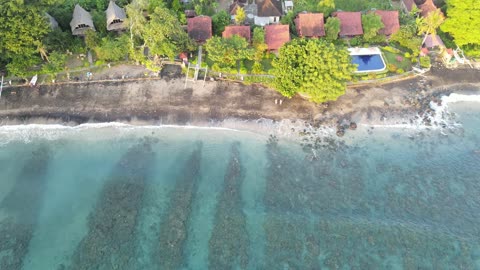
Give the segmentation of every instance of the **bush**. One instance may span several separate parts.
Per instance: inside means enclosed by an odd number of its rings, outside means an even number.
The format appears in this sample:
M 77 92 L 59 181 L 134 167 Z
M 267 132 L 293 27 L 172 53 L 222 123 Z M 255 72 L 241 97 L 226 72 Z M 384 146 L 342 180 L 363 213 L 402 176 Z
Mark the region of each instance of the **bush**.
M 363 42 L 363 40 L 361 36 L 359 36 L 352 38 L 350 41 L 350 45 L 355 47 L 361 45 Z
M 396 65 L 392 64 L 388 64 L 387 67 L 388 71 L 391 72 L 396 72 L 398 68 L 397 67 Z
M 95 63 L 95 66 L 101 66 L 105 64 L 105 61 L 101 60 L 97 60 Z
M 253 65 L 252 69 L 252 73 L 255 74 L 262 74 L 263 72 L 263 67 L 261 63 L 259 62 L 255 62 Z
M 385 51 L 393 53 L 399 53 L 400 51 L 399 49 L 389 46 L 384 46 L 382 49 Z
M 406 53 L 404 54 L 405 58 L 410 58 L 411 56 L 412 55 L 408 52 L 404 52 Z
M 396 59 L 397 62 L 402 62 L 403 61 L 403 57 L 401 56 L 397 56 Z
M 401 69 L 397 69 L 396 73 L 398 74 L 402 74 L 406 72 L 404 70 L 400 68 Z
M 423 68 L 430 68 L 431 66 L 431 60 L 429 56 L 422 56 L 424 57 L 420 57 L 420 66 Z

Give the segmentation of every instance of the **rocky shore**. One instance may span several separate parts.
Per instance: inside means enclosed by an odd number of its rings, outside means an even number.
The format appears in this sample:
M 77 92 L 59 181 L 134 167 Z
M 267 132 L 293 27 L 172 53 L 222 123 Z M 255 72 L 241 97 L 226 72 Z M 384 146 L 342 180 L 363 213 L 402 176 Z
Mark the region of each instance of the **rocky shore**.
M 0 117 L 2 125 L 37 123 L 35 124 L 58 123 L 70 125 L 93 122 L 119 122 L 142 125 L 174 124 L 211 125 L 229 119 L 251 120 L 266 119 L 277 121 L 287 119 L 304 122 L 311 126 L 329 125 L 343 132 L 349 129 L 355 129 L 357 123 L 370 124 L 407 124 L 420 118 L 428 124 L 429 118 L 424 116 L 431 113 L 430 102 L 440 102 L 440 96 L 459 91 L 480 93 L 480 71 L 472 69 L 447 70 L 440 68 L 433 68 L 427 75 L 381 85 L 369 85 L 350 87 L 345 94 L 336 101 L 318 105 L 298 96 L 291 99 L 284 98 L 277 92 L 259 85 L 244 85 L 239 83 L 218 81 L 203 83 L 188 83 L 186 89 L 183 78 L 139 80 L 126 80 L 47 85 L 42 85 L 35 88 L 27 87 L 11 87 L 4 89 L 0 101 Z

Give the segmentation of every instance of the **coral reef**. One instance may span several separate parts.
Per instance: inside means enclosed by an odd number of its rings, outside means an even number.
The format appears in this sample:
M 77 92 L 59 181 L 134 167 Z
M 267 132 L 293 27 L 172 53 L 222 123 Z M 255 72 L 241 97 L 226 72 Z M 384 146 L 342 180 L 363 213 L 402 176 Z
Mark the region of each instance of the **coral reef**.
M 218 198 L 217 206 L 212 234 L 209 243 L 209 269 L 247 269 L 248 259 L 249 238 L 246 226 L 246 218 L 243 212 L 243 202 L 241 196 L 241 188 L 244 177 L 244 170 L 240 162 L 239 143 L 234 143 L 231 148 L 231 156 L 225 177 L 223 190 Z
M 94 211 L 90 214 L 88 222 L 88 233 L 79 244 L 72 259 L 71 269 L 134 269 L 135 257 L 135 229 L 137 224 L 145 190 L 147 171 L 153 160 L 154 155 L 151 149 L 152 139 L 145 138 L 137 145 L 131 148 L 121 159 L 104 186 L 101 192 Z
M 46 173 L 50 156 L 50 151 L 44 146 L 40 146 L 37 150 L 33 151 L 31 157 L 26 163 L 13 188 L 0 204 L 0 269 L 21 269 L 22 267 L 24 258 L 27 253 L 29 244 L 32 238 L 34 229 L 37 223 L 39 211 L 42 205 L 46 182 Z
M 185 165 L 185 169 L 182 175 L 177 179 L 175 189 L 171 192 L 169 205 L 165 215 L 162 219 L 158 239 L 158 249 L 154 252 L 152 260 L 158 265 L 158 269 L 180 269 L 184 261 L 183 252 L 184 246 L 187 236 L 188 223 L 191 212 L 192 205 L 197 188 L 200 176 L 200 168 L 202 144 L 198 143 L 196 148 Z

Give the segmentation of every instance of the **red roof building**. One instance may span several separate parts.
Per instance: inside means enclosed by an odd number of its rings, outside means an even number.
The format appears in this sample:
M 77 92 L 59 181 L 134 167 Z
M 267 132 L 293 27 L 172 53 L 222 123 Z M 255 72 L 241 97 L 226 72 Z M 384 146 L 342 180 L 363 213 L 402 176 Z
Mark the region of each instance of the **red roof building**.
M 413 1 L 415 0 L 402 0 L 402 3 L 405 9 L 409 12 L 413 9 L 414 6 L 416 6 L 415 2 Z
M 345 12 L 341 11 L 343 12 L 336 12 L 332 15 L 336 17 L 340 20 L 340 31 L 339 35 L 342 36 L 353 36 L 362 35 L 363 33 L 362 23 L 361 18 L 361 12 Z
M 400 29 L 399 16 L 399 12 L 395 10 L 395 11 L 376 10 L 375 13 L 380 16 L 383 24 L 384 24 L 384 28 L 383 28 L 379 30 L 379 34 L 382 34 L 388 36 L 396 32 Z
M 324 17 L 323 13 L 300 13 L 295 20 L 296 29 L 299 36 L 302 37 L 318 37 L 325 36 L 324 21 Z
M 226 26 L 224 32 L 223 30 L 222 37 L 225 38 L 229 38 L 233 36 L 233 35 L 237 35 L 244 38 L 250 43 L 251 37 L 250 27 L 248 26 Z
M 203 43 L 208 39 L 212 37 L 212 21 L 210 17 L 206 16 L 197 16 L 199 17 L 189 18 L 188 21 L 188 36 L 199 43 Z
M 244 6 L 244 4 L 237 1 L 235 1 L 230 5 L 229 9 L 230 15 L 235 16 L 237 11 L 239 8 L 243 8 Z
M 257 16 L 262 17 L 271 17 L 282 16 L 283 14 L 282 2 L 279 0 L 256 0 L 257 10 Z
M 289 25 L 268 25 L 266 26 L 265 27 L 265 41 L 268 47 L 268 50 L 273 51 L 277 51 L 286 43 L 290 41 L 290 38 Z
M 437 8 L 435 4 L 434 5 L 433 0 L 426 0 L 423 4 L 419 5 L 419 9 L 422 11 L 420 12 L 422 17 L 426 17 L 429 13 L 435 11 Z

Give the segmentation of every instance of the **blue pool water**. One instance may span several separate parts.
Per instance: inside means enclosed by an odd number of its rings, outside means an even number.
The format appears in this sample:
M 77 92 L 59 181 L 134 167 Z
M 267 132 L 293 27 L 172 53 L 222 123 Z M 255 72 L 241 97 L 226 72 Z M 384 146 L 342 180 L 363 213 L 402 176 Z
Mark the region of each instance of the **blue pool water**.
M 381 55 L 377 54 L 372 54 L 374 55 L 351 55 L 352 59 L 352 63 L 357 65 L 357 70 L 358 72 L 379 71 L 383 70 L 385 68 L 385 64 L 382 59 Z
M 480 103 L 465 103 L 451 106 L 461 124 L 452 131 L 445 131 L 386 128 L 361 126 L 341 139 L 326 136 L 319 138 L 321 145 L 302 146 L 299 141 L 284 138 L 272 139 L 266 134 L 217 129 L 191 129 L 168 127 L 87 126 L 79 128 L 36 126 L 32 127 L 0 127 L 2 142 L 0 146 L 0 269 L 245 269 L 480 269 Z

